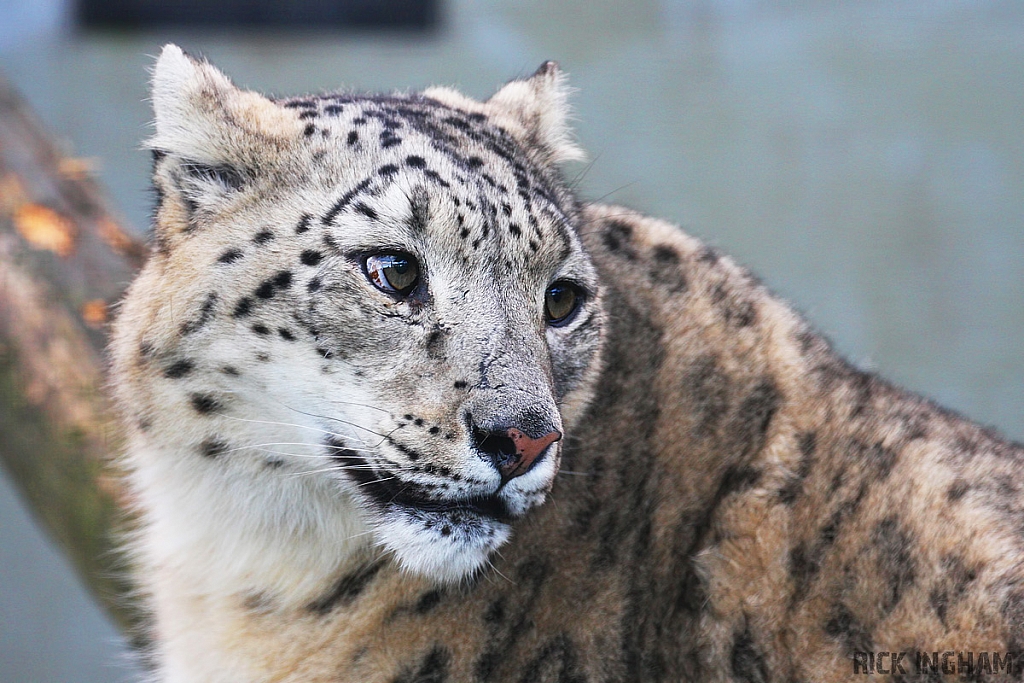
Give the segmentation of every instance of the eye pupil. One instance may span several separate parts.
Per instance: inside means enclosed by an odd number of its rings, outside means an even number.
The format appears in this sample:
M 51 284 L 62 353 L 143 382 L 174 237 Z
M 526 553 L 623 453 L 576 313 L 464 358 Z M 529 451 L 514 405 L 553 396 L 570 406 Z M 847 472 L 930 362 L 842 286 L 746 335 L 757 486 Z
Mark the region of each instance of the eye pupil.
M 567 323 L 573 316 L 578 308 L 582 297 L 577 287 L 569 282 L 556 282 L 548 288 L 545 294 L 545 312 L 548 323 L 555 326 Z
M 364 264 L 366 275 L 377 288 L 387 293 L 404 297 L 411 293 L 418 283 L 419 279 L 418 265 L 414 257 L 408 254 L 396 253 L 372 254 L 365 259 Z

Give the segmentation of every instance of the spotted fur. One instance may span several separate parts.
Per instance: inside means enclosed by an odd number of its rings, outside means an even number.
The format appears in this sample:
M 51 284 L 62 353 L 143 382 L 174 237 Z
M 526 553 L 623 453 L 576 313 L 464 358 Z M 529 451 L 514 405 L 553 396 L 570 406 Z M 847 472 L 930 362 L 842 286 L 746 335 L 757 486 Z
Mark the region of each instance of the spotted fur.
M 131 440 L 126 461 L 141 523 L 135 550 L 140 585 L 153 614 L 154 665 L 163 681 L 567 682 L 632 681 L 833 681 L 853 678 L 857 652 L 1020 652 L 1024 647 L 1024 499 L 1019 481 L 1022 448 L 843 362 L 803 321 L 732 260 L 665 223 L 616 207 L 578 204 L 558 176 L 557 163 L 579 154 L 567 135 L 562 78 L 552 64 L 479 103 L 444 88 L 407 96 L 328 95 L 273 101 L 235 88 L 214 68 L 167 47 L 155 72 L 157 221 L 155 252 L 125 301 L 113 342 L 114 383 Z M 524 475 L 504 480 L 474 431 L 509 418 L 524 429 L 565 431 Z M 415 253 L 424 267 L 425 287 L 403 301 L 382 295 L 359 268 L 361 255 L 383 249 Z M 585 302 L 565 327 L 544 323 L 544 289 L 561 278 L 579 283 Z

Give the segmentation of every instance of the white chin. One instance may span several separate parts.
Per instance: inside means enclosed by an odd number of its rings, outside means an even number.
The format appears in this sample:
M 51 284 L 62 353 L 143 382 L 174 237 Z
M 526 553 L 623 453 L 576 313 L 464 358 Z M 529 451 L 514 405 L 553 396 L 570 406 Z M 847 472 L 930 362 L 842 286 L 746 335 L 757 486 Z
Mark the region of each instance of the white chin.
M 392 507 L 385 513 L 386 518 L 375 525 L 375 534 L 379 542 L 393 554 L 404 569 L 442 583 L 456 583 L 469 577 L 486 563 L 490 554 L 510 538 L 510 528 L 508 524 L 477 516 L 463 515 L 454 520 L 445 514 Z

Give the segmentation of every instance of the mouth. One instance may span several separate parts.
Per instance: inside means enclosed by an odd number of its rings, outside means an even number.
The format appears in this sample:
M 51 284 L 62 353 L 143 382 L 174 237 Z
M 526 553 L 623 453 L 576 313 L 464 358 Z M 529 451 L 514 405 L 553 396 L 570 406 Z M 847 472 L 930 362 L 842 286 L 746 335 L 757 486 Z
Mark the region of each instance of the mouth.
M 339 443 L 330 443 L 331 457 L 344 465 L 345 471 L 359 487 L 360 491 L 382 510 L 395 507 L 431 516 L 440 515 L 455 520 L 476 517 L 506 523 L 515 518 L 507 503 L 496 493 L 450 498 L 439 498 L 431 494 L 431 486 L 424 484 L 400 479 L 386 472 L 380 473 L 363 457 Z
M 424 513 L 430 513 L 441 514 L 449 517 L 458 518 L 466 515 L 487 518 L 500 522 L 509 522 L 513 518 L 508 507 L 502 499 L 496 495 L 468 497 L 445 500 L 430 499 L 404 493 L 384 501 L 378 500 L 378 502 L 417 510 Z

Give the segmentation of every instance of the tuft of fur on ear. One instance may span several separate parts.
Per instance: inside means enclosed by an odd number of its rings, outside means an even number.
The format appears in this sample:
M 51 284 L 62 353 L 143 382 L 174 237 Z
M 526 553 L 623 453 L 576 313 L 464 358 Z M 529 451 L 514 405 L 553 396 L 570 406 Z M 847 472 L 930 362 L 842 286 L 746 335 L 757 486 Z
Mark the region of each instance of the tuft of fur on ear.
M 167 44 L 156 62 L 153 74 L 152 89 L 156 134 L 146 143 L 149 148 L 203 164 L 216 165 L 246 166 L 265 155 L 267 145 L 278 145 L 301 135 L 302 125 L 296 116 L 259 94 L 239 89 L 220 71 L 205 61 L 199 61 L 185 54 L 177 45 Z
M 529 140 L 547 151 L 551 162 L 558 163 L 586 158 L 584 152 L 574 142 L 569 124 L 570 110 L 568 100 L 570 92 L 565 75 L 554 61 L 547 61 L 528 79 L 510 81 L 485 103 L 490 111 L 515 122 L 524 130 Z

